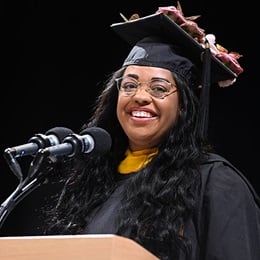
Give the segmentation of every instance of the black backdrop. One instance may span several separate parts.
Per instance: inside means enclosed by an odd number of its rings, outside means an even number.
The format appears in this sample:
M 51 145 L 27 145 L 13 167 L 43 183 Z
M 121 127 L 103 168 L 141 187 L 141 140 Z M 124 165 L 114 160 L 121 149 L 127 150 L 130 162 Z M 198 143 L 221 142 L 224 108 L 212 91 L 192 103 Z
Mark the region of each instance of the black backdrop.
M 56 126 L 65 126 L 77 132 L 81 126 L 89 116 L 96 96 L 99 90 L 98 84 L 104 80 L 111 72 L 120 67 L 125 56 L 129 52 L 129 47 L 117 37 L 109 27 L 111 23 L 123 21 L 118 13 L 122 13 L 127 17 L 136 12 L 143 16 L 156 12 L 158 6 L 176 5 L 176 1 L 127 0 L 123 1 L 109 1 L 104 5 L 96 1 L 88 5 L 82 1 L 51 1 L 47 0 L 29 1 L 2 1 L 2 23 L 3 33 L 1 39 L 2 46 L 1 109 L 1 119 L 0 193 L 0 198 L 3 202 L 17 186 L 18 180 L 10 170 L 3 156 L 3 152 L 6 148 L 26 143 L 35 133 L 44 133 L 49 129 Z M 250 31 L 257 29 L 257 19 L 256 8 L 248 2 L 237 5 L 237 1 L 193 1 L 183 0 L 181 3 L 185 16 L 201 14 L 200 18 L 196 22 L 209 33 L 215 33 L 218 43 L 230 50 L 237 51 L 244 56 L 239 61 L 245 70 L 234 85 L 228 88 L 214 88 L 211 92 L 210 125 L 210 136 L 218 151 L 240 169 L 251 182 L 259 194 L 260 192 L 258 163 L 259 155 L 259 85 L 257 76 L 259 72 L 258 64 L 259 60 L 259 37 Z M 38 190 L 34 191 L 14 209 L 4 224 L 2 234 L 11 235 L 30 234 L 29 225 L 33 223 L 36 217 L 33 212 L 34 208 L 43 202 L 42 197 L 48 200 L 48 187 L 42 187 Z M 32 158 L 20 158 L 21 167 L 25 172 Z

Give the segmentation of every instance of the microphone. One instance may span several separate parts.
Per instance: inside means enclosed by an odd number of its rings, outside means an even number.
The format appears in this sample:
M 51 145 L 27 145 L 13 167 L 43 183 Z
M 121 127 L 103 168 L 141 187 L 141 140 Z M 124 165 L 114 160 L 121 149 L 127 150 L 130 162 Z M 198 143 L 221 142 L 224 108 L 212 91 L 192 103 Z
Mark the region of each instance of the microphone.
M 46 134 L 43 134 L 39 133 L 29 139 L 28 143 L 26 144 L 21 145 L 9 148 L 8 148 L 3 152 L 7 155 L 11 155 L 10 154 L 15 158 L 16 158 L 29 155 L 35 155 L 38 150 L 46 147 L 53 146 L 60 144 L 66 136 L 73 133 L 73 131 L 68 128 L 64 127 L 54 127 L 46 132 Z
M 64 138 L 63 143 L 53 146 L 49 147 L 39 150 L 38 154 L 39 153 L 46 156 L 66 156 L 71 157 L 75 156 L 79 154 L 86 154 L 90 153 L 93 155 L 102 155 L 106 153 L 110 150 L 112 144 L 112 140 L 108 132 L 102 128 L 96 127 L 85 128 L 80 134 L 70 134 Z

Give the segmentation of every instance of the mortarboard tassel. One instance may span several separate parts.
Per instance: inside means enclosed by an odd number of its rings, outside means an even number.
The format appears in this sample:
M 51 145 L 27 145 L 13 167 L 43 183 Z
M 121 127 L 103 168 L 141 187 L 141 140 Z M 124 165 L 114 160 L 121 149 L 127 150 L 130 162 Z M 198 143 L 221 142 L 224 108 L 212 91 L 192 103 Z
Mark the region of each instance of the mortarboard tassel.
M 200 96 L 200 104 L 198 120 L 197 125 L 198 134 L 202 141 L 206 140 L 208 136 L 209 107 L 210 101 L 210 92 L 211 78 L 210 80 L 211 74 L 211 53 L 209 44 L 206 38 L 205 46 L 205 50 L 202 57 L 203 61 L 202 76 L 202 86 Z

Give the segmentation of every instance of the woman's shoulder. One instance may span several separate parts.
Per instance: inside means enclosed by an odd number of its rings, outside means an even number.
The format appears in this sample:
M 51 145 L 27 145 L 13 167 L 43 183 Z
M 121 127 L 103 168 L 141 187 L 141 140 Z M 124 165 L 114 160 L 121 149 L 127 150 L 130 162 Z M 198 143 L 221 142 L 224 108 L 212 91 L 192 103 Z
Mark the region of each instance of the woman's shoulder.
M 225 158 L 217 154 L 211 153 L 206 156 L 206 158 L 201 167 L 202 185 L 202 189 L 209 195 L 225 196 L 225 194 L 231 195 L 232 193 L 236 196 L 242 196 L 246 194 L 253 197 L 259 207 L 260 207 L 260 199 L 253 186 L 242 172 L 238 169 L 229 161 Z

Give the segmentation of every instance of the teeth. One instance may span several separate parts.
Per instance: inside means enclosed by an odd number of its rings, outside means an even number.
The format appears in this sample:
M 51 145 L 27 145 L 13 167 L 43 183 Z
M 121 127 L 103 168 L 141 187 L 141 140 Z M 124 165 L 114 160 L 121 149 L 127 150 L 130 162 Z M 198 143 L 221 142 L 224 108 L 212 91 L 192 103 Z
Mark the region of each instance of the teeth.
M 150 118 L 153 116 L 149 113 L 144 111 L 133 111 L 132 114 L 132 116 L 139 117 Z

